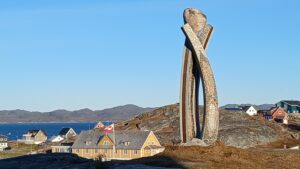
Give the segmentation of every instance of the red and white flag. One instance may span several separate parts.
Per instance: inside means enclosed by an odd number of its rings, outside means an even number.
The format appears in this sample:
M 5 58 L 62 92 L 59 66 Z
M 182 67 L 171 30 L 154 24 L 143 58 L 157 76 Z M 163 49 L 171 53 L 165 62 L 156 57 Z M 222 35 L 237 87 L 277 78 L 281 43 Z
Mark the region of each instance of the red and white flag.
M 114 128 L 114 124 L 112 124 L 110 125 L 106 127 L 105 127 L 103 131 L 106 132 L 113 132 Z

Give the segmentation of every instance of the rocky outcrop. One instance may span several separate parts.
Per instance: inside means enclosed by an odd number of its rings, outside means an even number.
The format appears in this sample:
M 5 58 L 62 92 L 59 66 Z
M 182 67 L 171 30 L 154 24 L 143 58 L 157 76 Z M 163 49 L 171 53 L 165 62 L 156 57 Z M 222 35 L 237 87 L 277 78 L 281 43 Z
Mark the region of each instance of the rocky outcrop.
M 268 121 L 261 117 L 257 116 L 250 116 L 242 112 L 224 110 L 220 110 L 220 123 L 218 140 L 222 141 L 226 145 L 242 148 L 254 147 L 258 145 L 262 145 L 282 139 L 286 138 L 291 137 L 294 133 L 288 130 L 286 127 L 276 123 Z M 140 115 L 127 121 L 122 122 L 117 124 L 117 129 L 128 130 L 151 130 L 155 132 L 162 143 L 168 145 L 172 144 L 176 144 L 180 142 L 179 123 L 179 107 L 178 103 L 173 105 L 165 106 L 149 112 Z M 200 108 L 200 114 L 204 111 Z

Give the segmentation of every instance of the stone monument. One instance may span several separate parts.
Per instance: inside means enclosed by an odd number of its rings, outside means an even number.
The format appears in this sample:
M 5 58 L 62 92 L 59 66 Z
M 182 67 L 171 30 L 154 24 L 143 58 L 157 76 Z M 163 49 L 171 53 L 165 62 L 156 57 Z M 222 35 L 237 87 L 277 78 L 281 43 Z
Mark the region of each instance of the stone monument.
M 189 8 L 184 11 L 184 25 L 182 29 L 186 37 L 183 56 L 180 97 L 180 123 L 181 143 L 188 143 L 196 138 L 202 140 L 205 144 L 210 144 L 216 141 L 218 135 L 219 121 L 219 114 L 217 92 L 214 77 L 205 49 L 206 49 L 213 30 L 212 26 L 206 23 L 207 21 L 206 17 L 200 10 Z M 198 96 L 201 81 L 203 88 L 204 111 L 202 124 L 200 124 L 200 118 L 198 107 Z

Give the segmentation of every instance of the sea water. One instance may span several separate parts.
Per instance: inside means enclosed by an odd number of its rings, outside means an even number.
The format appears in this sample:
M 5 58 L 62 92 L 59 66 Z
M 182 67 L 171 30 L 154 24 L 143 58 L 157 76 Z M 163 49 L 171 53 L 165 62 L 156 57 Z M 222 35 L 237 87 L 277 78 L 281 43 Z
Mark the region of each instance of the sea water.
M 96 123 L 90 122 L 84 122 L 82 123 L 0 123 L 0 134 L 7 136 L 9 140 L 13 140 L 22 139 L 22 135 L 26 133 L 29 130 L 37 130 L 41 129 L 45 131 L 48 137 L 48 139 L 54 136 L 58 135 L 58 134 L 62 128 L 67 127 L 73 128 L 78 135 L 81 131 L 88 130 L 94 128 L 94 127 Z

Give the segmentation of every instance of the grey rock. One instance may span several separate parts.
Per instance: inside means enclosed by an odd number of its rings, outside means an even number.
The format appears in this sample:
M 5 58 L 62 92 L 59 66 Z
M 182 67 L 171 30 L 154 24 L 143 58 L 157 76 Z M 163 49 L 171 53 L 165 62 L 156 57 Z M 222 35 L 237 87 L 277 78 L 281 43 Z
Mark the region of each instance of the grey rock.
M 262 145 L 282 139 L 287 137 L 296 138 L 300 134 L 294 134 L 288 130 L 280 124 L 266 120 L 261 117 L 255 116 L 257 117 L 250 116 L 244 113 L 240 112 L 225 110 L 220 110 L 220 122 L 218 140 L 223 142 L 228 145 L 241 148 L 245 148 L 254 147 L 258 145 Z M 152 130 L 154 131 L 161 143 L 169 145 L 179 144 L 180 140 L 179 119 L 179 107 L 178 103 L 173 105 L 165 106 L 157 109 L 153 111 L 140 115 L 135 118 L 131 120 L 122 122 L 117 124 L 118 127 L 125 130 L 138 130 L 135 126 L 135 124 L 143 125 L 143 129 Z M 203 111 L 203 107 L 199 107 L 200 115 L 202 115 Z M 168 111 L 168 116 L 164 115 Z M 165 123 L 160 123 L 163 121 Z

